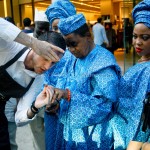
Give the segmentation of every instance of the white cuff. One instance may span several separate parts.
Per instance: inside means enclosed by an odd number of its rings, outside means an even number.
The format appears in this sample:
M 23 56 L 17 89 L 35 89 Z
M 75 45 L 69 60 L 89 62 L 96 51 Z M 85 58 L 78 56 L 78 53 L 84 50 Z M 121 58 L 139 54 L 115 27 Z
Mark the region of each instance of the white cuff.
M 31 121 L 35 119 L 36 115 L 31 119 L 28 118 L 27 113 L 28 109 L 25 110 L 21 112 L 20 111 L 20 115 L 18 111 L 15 115 L 15 121 L 17 126 L 20 127 L 26 125 L 31 122 Z
M 11 24 L 7 26 L 6 25 L 5 31 L 1 34 L 3 35 L 1 35 L 4 40 L 8 42 L 10 42 L 14 41 L 21 31 L 19 28 L 12 24 Z

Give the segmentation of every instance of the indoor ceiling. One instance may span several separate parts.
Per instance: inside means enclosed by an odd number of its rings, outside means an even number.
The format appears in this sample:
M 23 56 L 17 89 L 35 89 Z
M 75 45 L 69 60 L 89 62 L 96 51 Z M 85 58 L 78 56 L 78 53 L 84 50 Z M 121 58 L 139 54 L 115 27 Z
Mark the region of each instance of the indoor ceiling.
M 88 12 L 89 12 L 90 9 L 90 12 L 96 13 L 100 13 L 100 0 L 71 0 L 71 1 L 75 6 L 77 10 L 77 11 Z M 44 1 L 42 2 L 36 2 L 35 5 L 37 7 L 48 7 L 50 5 L 50 1 Z
M 77 11 L 80 11 L 87 12 L 85 11 L 90 12 L 88 11 L 92 12 L 95 12 L 100 13 L 100 0 L 71 0 L 71 1 L 76 7 Z
M 77 10 L 77 11 L 82 12 L 88 12 L 100 14 L 101 8 L 100 9 L 101 3 L 100 5 L 101 1 L 111 1 L 109 0 L 70 0 L 75 6 Z M 37 7 L 44 7 L 46 9 L 50 4 L 50 0 L 46 0 L 41 2 L 36 2 L 35 5 Z M 127 5 L 125 6 L 130 5 L 132 8 L 133 2 L 133 0 L 111 0 L 115 3 L 118 2 L 122 2 L 122 5 Z M 135 0 L 136 3 L 140 1 L 141 0 Z

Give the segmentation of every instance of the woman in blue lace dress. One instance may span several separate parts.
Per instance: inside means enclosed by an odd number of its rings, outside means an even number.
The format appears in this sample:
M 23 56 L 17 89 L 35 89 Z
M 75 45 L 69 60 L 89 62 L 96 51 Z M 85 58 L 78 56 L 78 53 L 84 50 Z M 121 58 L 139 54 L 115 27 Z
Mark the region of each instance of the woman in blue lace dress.
M 112 131 L 109 125 L 109 121 L 114 114 L 114 107 L 116 103 L 117 99 L 118 91 L 118 86 L 120 75 L 120 69 L 116 63 L 114 56 L 108 51 L 100 46 L 94 44 L 94 43 L 84 16 L 81 14 L 77 14 L 79 15 L 74 15 L 65 19 L 60 19 L 58 26 L 60 31 L 64 35 L 69 51 L 76 57 L 71 64 L 66 65 L 68 72 L 65 70 L 63 70 L 62 75 L 67 74 L 61 78 L 59 78 L 57 82 L 53 100 L 57 99 L 58 100 L 61 99 L 58 109 L 56 114 L 50 115 L 51 121 L 49 118 L 49 137 L 47 137 L 49 141 L 47 145 L 47 149 L 52 150 L 52 149 L 75 150 L 83 149 L 86 150 L 97 150 L 95 149 L 104 150 L 110 150 L 113 146 Z M 71 95 L 65 96 L 67 90 L 59 90 L 61 89 L 69 89 Z M 62 100 L 61 96 L 64 98 Z
M 121 79 L 120 81 L 120 85 L 119 104 L 118 110 L 116 115 L 113 119 L 113 124 L 112 126 L 114 130 L 115 142 L 115 149 L 118 150 L 122 150 L 127 148 L 127 150 L 141 150 L 143 144 L 143 148 L 143 150 L 144 150 L 144 147 L 150 149 L 149 145 L 144 144 L 142 143 L 147 142 L 150 136 L 150 123 L 148 123 L 147 126 L 143 126 L 146 118 L 150 122 L 149 118 L 150 116 L 150 114 L 148 114 L 148 110 L 145 111 L 144 107 L 145 99 L 147 98 L 148 94 L 150 91 L 150 0 L 145 0 L 136 5 L 132 12 L 132 14 L 134 21 L 135 27 L 134 25 L 133 36 L 133 45 L 137 54 L 141 57 L 136 65 L 130 68 Z M 145 116 L 149 115 L 148 117 Z

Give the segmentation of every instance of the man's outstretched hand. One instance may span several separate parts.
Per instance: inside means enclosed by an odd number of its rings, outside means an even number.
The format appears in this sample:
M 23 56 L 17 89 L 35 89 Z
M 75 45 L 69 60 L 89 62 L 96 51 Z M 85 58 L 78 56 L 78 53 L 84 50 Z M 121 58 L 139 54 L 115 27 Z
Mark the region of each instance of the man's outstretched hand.
M 15 41 L 28 47 L 32 48 L 34 52 L 48 60 L 54 61 L 55 62 L 59 61 L 59 58 L 57 54 L 58 52 L 63 53 L 64 53 L 64 50 L 45 41 L 42 41 L 30 36 L 23 32 L 20 32 L 18 36 L 16 37 Z
M 60 48 L 49 43 L 45 41 L 41 41 L 36 39 L 35 38 L 33 42 L 33 46 L 32 46 L 34 51 L 39 55 L 47 59 L 47 60 L 58 61 L 59 61 L 60 58 L 59 58 L 57 54 L 58 52 L 63 53 L 65 53 L 63 52 L 65 51 Z

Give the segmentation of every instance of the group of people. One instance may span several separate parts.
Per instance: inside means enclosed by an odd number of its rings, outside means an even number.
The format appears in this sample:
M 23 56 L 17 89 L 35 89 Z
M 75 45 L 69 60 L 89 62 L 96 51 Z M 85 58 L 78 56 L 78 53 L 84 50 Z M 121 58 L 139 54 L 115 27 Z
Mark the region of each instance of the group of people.
M 33 37 L 24 33 L 14 25 L 9 23 L 0 17 L 0 64 L 0 104 L 1 102 L 0 111 L 0 135 L 0 149 L 11 150 L 10 145 L 8 129 L 8 123 L 4 113 L 6 103 L 11 97 L 17 99 L 18 103 L 15 118 L 17 125 L 20 126 L 30 123 L 37 119 L 40 111 L 44 110 L 44 119 L 42 123 L 45 130 L 45 150 L 62 149 L 70 150 L 74 149 L 97 150 L 126 150 L 146 150 L 150 149 L 150 144 L 148 143 L 150 139 L 150 116 L 149 112 L 150 106 L 150 83 L 149 85 L 150 78 L 149 74 L 150 62 L 150 51 L 149 47 L 150 41 L 150 0 L 144 0 L 135 6 L 132 12 L 133 19 L 135 24 L 133 32 L 133 45 L 137 53 L 141 58 L 136 66 L 131 67 L 122 77 L 120 68 L 116 62 L 115 57 L 101 44 L 95 44 L 83 13 L 76 14 L 76 10 L 73 4 L 68 0 L 57 0 L 47 8 L 45 13 L 49 22 L 52 31 L 39 29 L 41 23 L 45 26 L 41 20 L 37 20 Z M 40 124 L 37 121 L 34 126 Z

